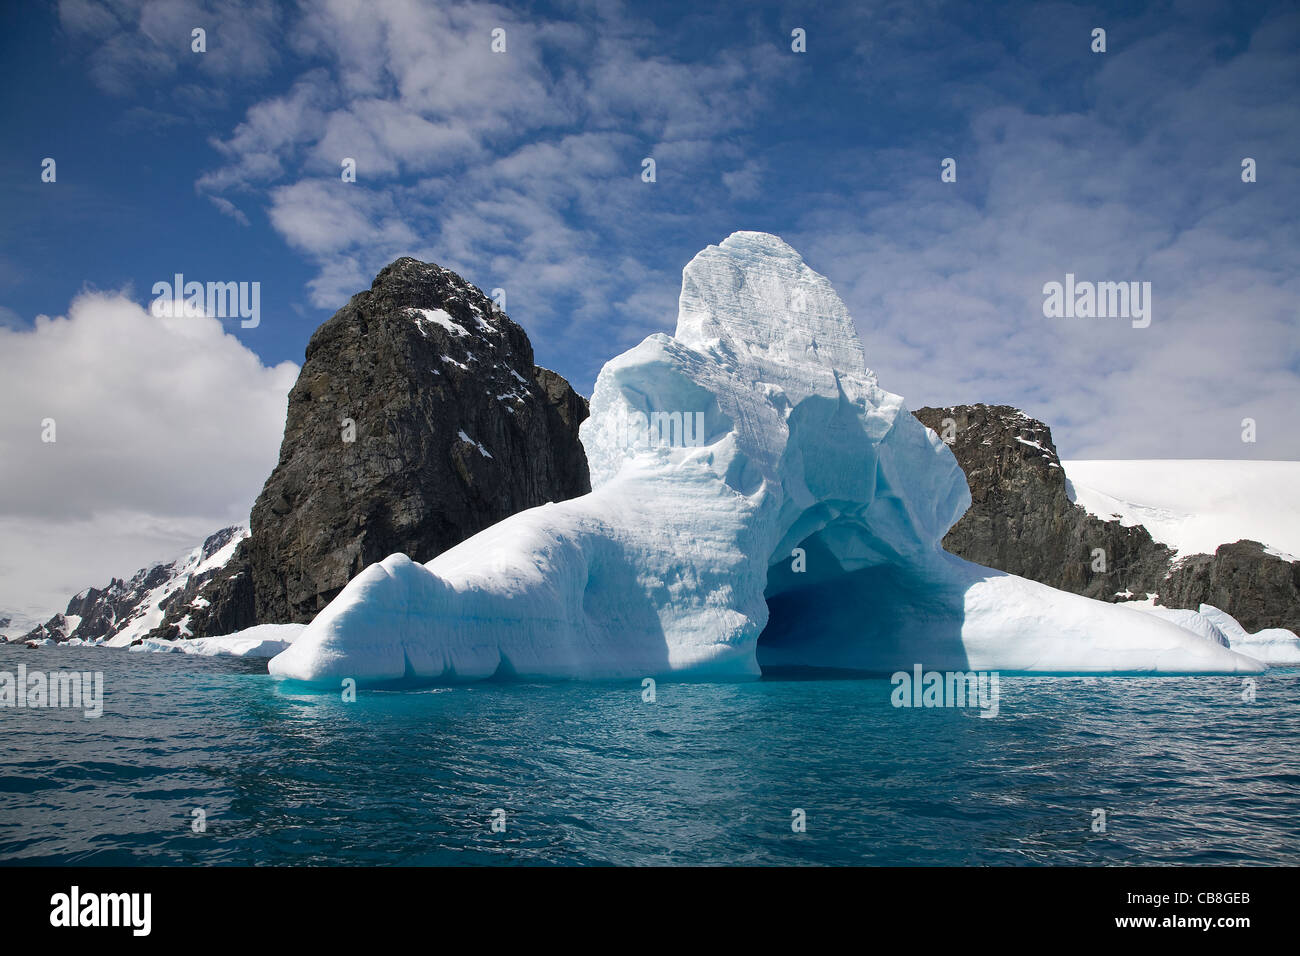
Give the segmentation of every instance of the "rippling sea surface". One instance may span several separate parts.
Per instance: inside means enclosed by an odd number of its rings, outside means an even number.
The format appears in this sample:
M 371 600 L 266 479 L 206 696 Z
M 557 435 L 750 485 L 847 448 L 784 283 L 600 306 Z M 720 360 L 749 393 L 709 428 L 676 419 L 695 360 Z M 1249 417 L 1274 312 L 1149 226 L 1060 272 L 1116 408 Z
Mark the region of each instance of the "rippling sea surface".
M 998 716 L 980 719 L 977 710 L 893 708 L 890 681 L 766 679 L 747 683 L 659 683 L 655 703 L 643 702 L 640 683 L 489 684 L 360 694 L 356 702 L 278 684 L 255 662 L 82 648 L 2 647 L 0 670 L 99 670 L 105 674 L 105 715 L 88 720 L 78 711 L 0 709 L 0 863 L 99 865 L 148 864 L 1300 864 L 1300 670 L 1274 670 L 1256 679 L 1255 703 L 1243 702 L 1241 677 L 1112 678 L 1002 677 Z M 806 833 L 791 831 L 794 810 L 805 811 Z M 506 811 L 504 834 L 489 827 L 497 808 Z M 192 832 L 195 808 L 206 813 L 206 832 Z M 1096 808 L 1106 810 L 1106 832 L 1093 831 Z

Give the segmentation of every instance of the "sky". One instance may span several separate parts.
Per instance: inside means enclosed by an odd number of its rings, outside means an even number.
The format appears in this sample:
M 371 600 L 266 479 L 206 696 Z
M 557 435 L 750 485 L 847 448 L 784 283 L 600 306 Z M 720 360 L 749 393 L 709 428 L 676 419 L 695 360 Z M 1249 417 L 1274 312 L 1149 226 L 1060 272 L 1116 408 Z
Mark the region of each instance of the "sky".
M 453 269 L 485 290 L 504 289 L 507 312 L 529 332 L 538 359 L 588 394 L 602 363 L 653 333 L 674 330 L 681 269 L 697 251 L 739 229 L 780 234 L 836 286 L 858 324 L 870 368 L 911 407 L 979 402 L 1012 404 L 1049 423 L 1062 458 L 1297 459 L 1300 445 L 1300 9 L 1293 3 L 632 3 L 270 2 L 266 0 L 66 0 L 1 5 L 0 48 L 4 133 L 0 153 L 0 611 L 46 616 L 75 592 L 180 552 L 221 526 L 243 520 L 277 458 L 287 396 L 311 332 L 396 257 L 408 254 Z M 152 286 L 180 272 L 187 280 L 260 283 L 260 322 L 151 315 Z M 1044 315 L 1044 285 L 1078 281 L 1151 283 L 1150 322 Z M 1243 159 L 1255 160 L 1255 182 L 1243 182 Z M 356 182 L 343 181 L 345 158 L 355 159 Z M 940 178 L 947 158 L 955 160 L 955 182 Z

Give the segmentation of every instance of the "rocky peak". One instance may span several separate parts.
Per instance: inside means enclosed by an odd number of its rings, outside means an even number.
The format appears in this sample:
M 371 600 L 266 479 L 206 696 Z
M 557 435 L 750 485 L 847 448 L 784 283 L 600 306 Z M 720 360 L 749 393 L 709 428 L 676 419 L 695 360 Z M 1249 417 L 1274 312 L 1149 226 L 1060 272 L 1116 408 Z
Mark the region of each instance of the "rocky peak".
M 356 295 L 312 335 L 297 383 L 291 391 L 279 461 L 252 510 L 250 537 L 231 564 L 202 591 L 209 605 L 190 616 L 195 636 L 225 632 L 256 623 L 308 622 L 352 577 L 368 565 L 398 551 L 421 563 L 516 511 L 586 493 L 591 486 L 577 427 L 587 415 L 586 403 L 558 374 L 536 366 L 528 335 L 477 288 L 450 270 L 404 257 L 381 270 L 369 289 Z
M 209 562 L 233 541 L 239 540 L 247 535 L 247 529 L 241 525 L 235 525 L 220 530 L 207 537 L 200 547 L 200 563 Z
M 959 447 L 967 463 L 963 468 L 984 469 L 990 474 L 1006 476 L 1022 467 L 1027 467 L 1047 485 L 1065 490 L 1065 478 L 1049 427 L 1014 406 L 976 404 L 946 407 L 921 409 L 913 414 L 935 431 L 956 451 Z M 981 481 L 978 486 L 983 490 L 990 486 Z

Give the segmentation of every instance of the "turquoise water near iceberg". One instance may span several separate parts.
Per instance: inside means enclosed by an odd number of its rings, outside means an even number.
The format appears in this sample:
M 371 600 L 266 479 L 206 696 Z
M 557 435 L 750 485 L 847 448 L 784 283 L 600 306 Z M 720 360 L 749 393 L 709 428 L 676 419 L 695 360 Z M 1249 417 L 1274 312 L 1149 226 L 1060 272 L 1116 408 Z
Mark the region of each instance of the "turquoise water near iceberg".
M 745 683 L 658 683 L 656 702 L 643 702 L 641 683 L 493 684 L 360 693 L 357 702 L 276 683 L 261 663 L 83 648 L 0 647 L 0 669 L 99 670 L 105 674 L 105 714 L 89 721 L 78 711 L 0 709 L 0 862 L 11 864 L 955 864 L 1300 863 L 1300 670 L 1275 670 L 1256 678 L 1256 703 L 1243 703 L 1241 677 L 1114 678 L 1002 677 L 998 717 L 980 718 L 976 710 L 893 708 L 889 680 L 764 680 Z M 192 832 L 193 809 L 206 811 L 207 832 Z M 497 808 L 507 811 L 504 834 L 489 827 Z M 1106 833 L 1092 832 L 1096 808 L 1106 809 Z M 806 813 L 806 833 L 790 829 L 796 808 Z

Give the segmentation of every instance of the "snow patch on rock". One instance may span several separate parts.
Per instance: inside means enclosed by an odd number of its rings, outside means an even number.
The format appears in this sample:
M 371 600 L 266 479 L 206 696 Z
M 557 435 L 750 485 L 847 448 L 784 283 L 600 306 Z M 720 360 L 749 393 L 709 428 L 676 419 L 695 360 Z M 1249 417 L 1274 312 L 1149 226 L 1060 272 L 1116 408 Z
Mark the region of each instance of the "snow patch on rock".
M 466 329 L 455 321 L 444 309 L 426 309 L 414 308 L 407 311 L 414 316 L 420 329 L 425 335 L 424 323 L 428 322 L 439 326 L 449 333 L 456 336 L 469 336 L 470 334 Z M 492 331 L 490 327 L 486 327 L 488 331 Z M 479 325 L 484 325 L 481 320 Z

